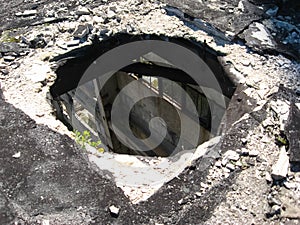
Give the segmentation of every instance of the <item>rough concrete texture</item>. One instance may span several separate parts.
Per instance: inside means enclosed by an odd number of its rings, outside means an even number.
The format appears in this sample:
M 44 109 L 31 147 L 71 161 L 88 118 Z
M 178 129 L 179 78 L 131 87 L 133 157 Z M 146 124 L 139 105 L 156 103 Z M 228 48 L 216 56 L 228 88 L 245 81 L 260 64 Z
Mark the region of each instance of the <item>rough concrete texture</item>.
M 292 103 L 291 106 L 291 108 L 288 120 L 286 127 L 286 134 L 289 141 L 290 157 L 290 161 L 295 162 L 300 162 L 300 115 L 300 109 L 294 104 L 296 103 Z
M 212 33 L 220 38 L 227 39 L 241 39 L 246 45 L 259 52 L 267 51 L 275 53 L 279 53 L 299 59 L 300 52 L 297 46 L 299 43 L 299 13 L 300 7 L 299 2 L 295 0 L 287 1 L 254 1 L 248 0 L 242 1 L 238 0 L 214 1 L 205 1 L 187 0 L 183 1 L 169 0 L 163 0 L 169 6 L 177 8 L 184 12 L 180 17 L 186 22 L 190 22 L 194 25 L 194 29 L 200 28 Z M 285 16 L 289 16 L 291 24 L 287 24 L 284 20 Z M 170 12 L 172 13 L 175 11 L 171 9 Z M 175 15 L 181 15 L 176 12 Z
M 0 139 L 1 159 L 1 224 L 8 224 L 13 221 L 24 222 L 30 224 L 50 218 L 52 224 L 83 224 L 96 223 L 105 224 L 109 223 L 132 224 L 136 221 L 140 224 L 149 224 L 155 221 L 163 221 L 167 223 L 184 221 L 197 211 L 202 213 L 193 216 L 190 220 L 199 222 L 209 217 L 213 209 L 224 197 L 226 190 L 234 180 L 234 174 L 229 178 L 224 180 L 221 185 L 215 187 L 204 197 L 205 201 L 195 199 L 193 193 L 199 188 L 196 184 L 205 179 L 205 171 L 210 165 L 211 159 L 204 159 L 197 163 L 197 168 L 193 167 L 182 174 L 179 178 L 172 181 L 146 202 L 134 207 L 114 183 L 106 179 L 104 175 L 91 165 L 69 137 L 58 134 L 46 127 L 37 124 L 21 111 L 0 99 L 1 107 L 1 135 Z M 115 204 L 120 210 L 120 214 L 117 219 L 110 215 L 108 208 Z M 193 207 L 186 209 L 178 201 L 183 198 L 186 202 L 192 200 Z M 178 214 L 179 210 L 183 212 Z
M 115 220 L 110 215 L 107 209 L 110 205 L 116 204 L 122 209 L 119 219 L 125 223 L 126 217 L 122 216 L 132 210 L 132 206 L 125 197 L 121 190 L 94 170 L 91 165 L 69 137 L 58 134 L 54 132 L 47 127 L 37 124 L 21 111 L 0 99 L 1 108 L 0 113 L 1 122 L 0 129 L 1 134 L 0 139 L 0 147 L 1 155 L 0 159 L 1 171 L 0 175 L 1 193 L 1 224 L 7 224 L 15 219 L 21 222 L 33 223 L 36 220 L 30 220 L 40 215 L 57 214 L 57 223 L 65 223 L 69 220 L 74 224 L 79 224 L 88 223 L 100 216 L 103 223 L 111 223 Z M 17 152 L 21 153 L 19 157 L 13 157 Z
M 182 17 L 169 15 L 167 6 L 158 2 L 129 0 L 116 2 L 110 1 L 66 1 L 62 2 L 44 1 L 39 2 L 1 1 L 1 14 L 6 20 L 0 21 L 2 33 L 0 51 L 0 83 L 3 94 L 0 104 L 0 224 L 160 224 L 299 224 L 299 213 L 300 185 L 299 166 L 291 164 L 286 179 L 280 182 L 272 180 L 270 174 L 272 166 L 278 160 L 280 145 L 286 145 L 281 124 L 285 125 L 293 101 L 299 104 L 300 78 L 300 68 L 295 50 L 299 52 L 298 35 L 298 17 L 293 10 L 286 14 L 285 6 L 296 1 L 264 1 L 267 3 L 278 4 L 279 9 L 277 15 L 270 20 L 279 25 L 275 30 L 276 51 L 270 51 L 258 46 L 259 54 L 251 50 L 242 36 L 229 41 L 224 31 L 214 29 L 215 21 L 225 27 L 224 21 L 210 20 L 203 14 L 196 20 L 187 15 Z M 50 67 L 58 67 L 48 62 L 51 58 L 90 44 L 95 34 L 101 40 L 120 32 L 129 33 L 133 35 L 152 34 L 168 37 L 181 37 L 201 44 L 206 43 L 207 48 L 223 53 L 219 58 L 225 71 L 231 71 L 232 78 L 238 87 L 229 105 L 228 112 L 221 130 L 222 137 L 220 143 L 203 157 L 196 161 L 180 175 L 166 184 L 147 201 L 134 205 L 127 199 L 122 191 L 116 187 L 113 180 L 107 180 L 105 173 L 89 162 L 83 150 L 76 147 L 66 128 L 54 118 L 52 109 L 47 102 L 46 94 L 57 77 Z M 93 28 L 86 39 L 74 42 L 74 32 L 78 25 L 91 23 Z M 232 15 L 243 16 L 237 1 L 226 1 L 226 10 L 229 14 L 229 20 L 236 21 Z M 237 161 L 226 160 L 223 154 L 229 150 L 237 152 L 240 156 Z M 37 10 L 36 16 L 15 16 L 20 12 L 24 15 L 24 10 Z M 194 21 L 199 24 L 199 20 L 211 25 L 206 30 L 192 25 Z M 269 30 L 272 24 L 267 21 L 253 21 L 263 25 Z M 205 12 L 214 13 L 206 8 L 214 5 L 201 3 Z M 115 206 L 119 211 L 118 215 L 109 211 L 110 206 Z M 283 52 L 279 47 L 278 40 L 282 42 L 287 41 Z M 247 18 L 253 17 L 245 11 L 245 22 L 249 25 Z M 20 41 L 19 45 L 11 44 L 13 38 Z M 188 9 L 190 3 L 186 1 L 186 5 L 177 5 Z M 293 144 L 294 138 L 286 134 L 289 141 Z M 24 50 L 15 49 L 8 52 L 7 48 L 24 48 Z M 251 1 L 257 6 L 262 1 Z M 282 34 L 280 27 L 284 25 L 285 29 Z M 287 36 L 280 36 L 290 29 Z M 248 1 L 240 1 L 252 7 Z M 229 12 L 231 3 L 233 14 Z M 42 71 L 33 71 L 41 67 Z M 236 31 L 243 31 L 247 26 Z

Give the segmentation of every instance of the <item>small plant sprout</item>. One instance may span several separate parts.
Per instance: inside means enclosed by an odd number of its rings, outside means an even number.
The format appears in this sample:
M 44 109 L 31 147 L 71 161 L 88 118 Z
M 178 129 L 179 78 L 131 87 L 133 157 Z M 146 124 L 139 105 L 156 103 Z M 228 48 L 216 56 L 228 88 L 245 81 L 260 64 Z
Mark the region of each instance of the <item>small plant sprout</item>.
M 95 142 L 96 141 L 92 141 L 90 131 L 86 130 L 82 132 L 82 133 L 77 130 L 74 131 L 75 138 L 75 142 L 81 146 L 81 148 L 86 149 L 86 144 L 87 144 L 97 149 L 98 151 L 98 152 L 102 153 L 104 152 L 104 148 L 100 147 L 101 143 L 101 141 L 99 140 Z

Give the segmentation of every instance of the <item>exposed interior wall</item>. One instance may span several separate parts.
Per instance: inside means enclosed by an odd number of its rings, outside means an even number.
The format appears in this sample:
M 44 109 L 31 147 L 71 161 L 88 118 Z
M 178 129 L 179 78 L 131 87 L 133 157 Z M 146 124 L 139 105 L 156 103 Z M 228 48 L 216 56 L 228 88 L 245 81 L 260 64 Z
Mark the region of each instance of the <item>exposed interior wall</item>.
M 153 86 L 157 85 L 160 97 L 165 97 L 173 90 L 159 80 L 165 78 L 177 82 L 192 98 L 200 115 L 197 119 L 193 119 L 189 113 L 190 107 L 178 107 L 176 112 L 174 108 L 174 103 L 173 99 L 150 98 L 136 104 L 130 113 L 131 127 L 134 134 L 141 139 L 148 137 L 149 133 L 148 127 L 150 118 L 157 116 L 163 118 L 168 129 L 167 135 L 161 146 L 154 150 L 160 155 L 167 155 L 177 143 L 180 132 L 180 116 L 186 119 L 190 125 L 201 123 L 200 131 L 199 144 L 207 140 L 217 133 L 218 126 L 225 111 L 224 108 L 207 113 L 211 109 L 219 108 L 218 104 L 210 101 L 208 106 L 206 98 L 197 87 L 193 87 L 191 84 L 198 85 L 187 73 L 171 65 L 167 61 L 156 55 L 151 53 L 145 55 L 134 63 L 121 69 L 124 73 L 123 76 L 112 76 L 105 86 L 100 88 L 97 83 L 99 81 L 97 77 L 104 75 L 97 73 L 85 80 L 86 84 L 83 85 L 83 91 L 86 85 L 86 91 L 79 94 L 78 99 L 78 107 L 75 107 L 75 98 L 74 93 L 78 88 L 87 68 L 89 68 L 97 58 L 112 49 L 127 43 L 143 40 L 162 40 L 181 45 L 199 55 L 214 74 L 222 90 L 217 92 L 212 86 L 204 82 L 200 88 L 205 91 L 206 96 L 210 96 L 210 100 L 226 96 L 228 99 L 232 97 L 235 87 L 218 58 L 222 53 L 212 50 L 204 43 L 198 43 L 191 40 L 187 40 L 183 38 L 159 36 L 146 34 L 138 35 L 134 35 L 118 33 L 104 41 L 96 42 L 92 45 L 71 51 L 66 54 L 55 57 L 54 61 L 67 60 L 56 71 L 57 79 L 50 89 L 50 94 L 53 99 L 52 103 L 56 111 L 57 118 L 63 121 L 69 129 L 76 129 L 80 131 L 89 130 L 93 130 L 92 137 L 96 140 L 100 138 L 105 145 L 117 152 L 132 154 L 134 153 L 122 145 L 115 136 L 111 129 L 111 110 L 115 98 L 123 87 L 134 79 L 125 73 L 132 73 L 137 74 L 144 79 L 143 75 L 151 77 L 150 82 L 151 86 L 151 78 L 156 79 Z M 191 137 L 196 136 L 195 132 L 187 131 Z M 101 88 L 101 98 L 95 98 L 99 93 L 97 86 L 100 91 Z M 189 148 L 188 143 L 185 143 L 183 148 Z M 155 89 L 147 89 L 148 92 L 153 92 Z M 181 108 L 187 109 L 184 113 Z M 144 61 L 153 62 L 149 64 Z M 117 73 L 122 75 L 122 71 Z M 212 120 L 215 124 L 210 124 Z M 127 99 L 123 101 L 131 101 Z M 141 88 L 144 87 L 141 83 Z M 153 76 L 159 76 L 155 78 Z
M 101 139 L 103 143 L 113 151 L 117 153 L 128 154 L 135 154 L 155 156 L 168 156 L 173 153 L 174 149 L 179 146 L 184 150 L 194 149 L 199 145 L 213 137 L 213 135 L 207 126 L 203 125 L 202 121 L 211 119 L 209 106 L 206 98 L 200 90 L 190 85 L 182 84 L 185 92 L 189 94 L 197 109 L 199 116 L 194 117 L 189 113 L 189 109 L 182 110 L 176 101 L 176 98 L 184 98 L 176 92 L 175 99 L 170 98 L 170 93 L 173 88 L 166 83 L 161 83 L 160 78 L 151 78 L 154 83 L 147 83 L 149 77 L 138 78 L 125 72 L 118 72 L 107 81 L 101 88 L 100 96 L 97 100 L 97 85 L 100 85 L 99 80 L 93 80 L 79 87 L 76 91 L 76 96 L 74 90 L 63 95 L 61 97 L 67 109 L 72 126 L 79 131 L 90 130 L 93 139 L 97 140 L 97 136 Z M 134 89 L 130 89 L 128 93 L 122 96 L 122 101 L 124 106 L 131 105 L 133 101 L 131 96 L 138 97 L 143 96 L 142 92 L 151 95 L 155 93 L 157 97 L 149 97 L 137 102 L 131 110 L 129 118 L 122 118 L 122 120 L 129 120 L 132 133 L 139 139 L 144 139 L 150 136 L 149 121 L 155 117 L 161 118 L 158 126 L 153 128 L 157 135 L 162 137 L 165 134 L 158 128 L 162 126 L 166 128 L 167 132 L 162 143 L 151 151 L 145 152 L 136 152 L 122 144 L 112 129 L 111 118 L 111 112 L 115 99 L 120 93 L 120 91 L 130 83 L 135 80 L 139 81 Z M 181 131 L 182 120 L 186 122 L 185 126 L 191 127 L 198 126 L 200 134 L 191 129 L 187 129 L 185 136 L 199 141 L 192 144 L 187 140 L 182 139 L 179 145 L 179 140 L 182 136 Z M 123 125 L 119 125 L 119 131 Z M 149 146 L 152 143 L 145 143 Z
M 134 107 L 131 111 L 130 120 L 132 131 L 138 138 L 145 138 L 149 136 L 149 121 L 154 117 L 159 117 L 163 119 L 162 124 L 163 126 L 167 127 L 167 134 L 162 144 L 152 151 L 156 154 L 154 155 L 166 156 L 171 154 L 176 146 L 177 146 L 178 140 L 181 134 L 181 121 L 180 116 L 190 123 L 198 125 L 199 123 L 196 118 L 191 118 L 186 114 L 179 111 L 179 113 L 171 103 L 165 99 L 153 97 L 151 97 L 141 101 L 134 105 Z M 121 89 L 136 79 L 124 72 L 119 72 L 109 80 L 101 90 L 102 101 L 106 112 L 106 117 L 109 118 L 111 107 L 115 98 Z M 137 153 L 131 151 L 119 143 L 112 131 L 111 132 L 112 141 L 114 146 L 114 151 L 120 153 L 135 154 Z M 154 92 L 155 90 L 148 88 L 141 81 L 139 84 L 129 95 L 138 95 L 142 92 Z M 205 128 L 200 126 L 200 137 L 194 137 L 199 138 L 198 145 L 206 141 L 210 138 L 210 132 Z M 125 105 L 129 105 L 130 97 L 128 95 L 122 99 Z M 186 141 L 183 147 L 185 149 L 190 149 L 198 146 L 192 146 Z M 189 130 L 188 137 L 195 136 L 195 131 Z M 161 131 L 157 130 L 155 131 L 159 133 Z M 147 153 L 151 155 L 151 151 Z

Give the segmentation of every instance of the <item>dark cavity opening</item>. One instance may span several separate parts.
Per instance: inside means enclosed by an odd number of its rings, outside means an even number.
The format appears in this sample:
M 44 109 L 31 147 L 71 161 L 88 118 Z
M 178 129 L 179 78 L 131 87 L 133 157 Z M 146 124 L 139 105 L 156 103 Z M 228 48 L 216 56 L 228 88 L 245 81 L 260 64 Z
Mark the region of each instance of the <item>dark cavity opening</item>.
M 73 50 L 54 59 L 58 66 L 56 70 L 57 80 L 50 89 L 52 99 L 51 103 L 55 109 L 57 117 L 71 130 L 75 129 L 81 132 L 86 130 L 90 131 L 93 140 L 101 140 L 111 152 L 123 154 L 155 156 L 167 157 L 174 153 L 174 149 L 179 143 L 181 128 L 179 112 L 189 119 L 190 123 L 200 124 L 200 134 L 196 145 L 186 141 L 180 142 L 182 150 L 194 149 L 199 145 L 218 134 L 218 130 L 211 128 L 211 121 L 215 120 L 220 125 L 223 115 L 212 115 L 211 107 L 215 108 L 222 107 L 216 103 L 209 105 L 209 100 L 205 93 L 188 74 L 172 66 L 162 63 L 158 63 L 146 58 L 142 58 L 116 72 L 103 85 L 103 80 L 100 76 L 79 84 L 80 80 L 89 66 L 100 56 L 106 52 L 116 47 L 130 42 L 142 40 L 162 40 L 172 42 L 188 48 L 201 57 L 203 61 L 207 64 L 219 82 L 221 89 L 227 105 L 235 90 L 235 86 L 226 74 L 218 60 L 218 56 L 223 55 L 207 47 L 205 43 L 199 43 L 181 38 L 174 38 L 151 35 L 138 35 L 118 34 L 100 42 L 97 38 L 92 45 Z M 126 85 L 134 81 L 138 81 L 137 88 L 149 93 L 156 94 L 156 98 L 153 96 L 141 99 L 134 104 L 130 111 L 129 118 L 130 129 L 136 138 L 147 139 L 151 134 L 149 126 L 151 119 L 157 117 L 162 120 L 161 124 L 166 127 L 166 133 L 159 145 L 148 151 L 138 151 L 123 144 L 118 138 L 113 129 L 111 114 L 114 101 Z M 199 115 L 194 115 L 187 104 L 187 96 L 191 99 Z M 133 101 L 131 96 L 125 94 L 122 98 L 122 105 L 129 104 Z M 124 136 L 127 130 L 123 130 L 122 117 L 117 128 Z M 183 90 L 185 94 L 177 91 L 178 86 Z M 157 130 L 158 137 L 161 132 Z

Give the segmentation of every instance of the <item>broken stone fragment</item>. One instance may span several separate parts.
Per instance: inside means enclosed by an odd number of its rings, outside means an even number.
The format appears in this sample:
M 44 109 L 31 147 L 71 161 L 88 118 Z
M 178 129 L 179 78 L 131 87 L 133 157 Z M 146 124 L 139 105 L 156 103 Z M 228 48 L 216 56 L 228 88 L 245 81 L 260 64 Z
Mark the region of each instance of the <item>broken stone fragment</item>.
M 37 37 L 36 37 L 32 40 L 29 42 L 29 47 L 32 48 L 36 49 L 39 48 L 43 48 L 47 46 L 47 43 L 43 36 L 44 35 L 37 35 Z
M 21 51 L 20 45 L 17 43 L 11 42 L 13 43 L 0 43 L 0 53 L 6 53 L 11 52 L 20 53 Z
M 10 74 L 8 73 L 10 72 L 6 69 L 1 69 L 0 72 L 1 70 L 1 74 L 6 75 Z
M 118 217 L 119 215 L 120 209 L 113 205 L 109 207 L 109 211 L 112 216 L 114 217 Z
M 293 103 L 291 105 L 290 111 L 285 127 L 285 131 L 287 138 L 289 142 L 290 160 L 290 161 L 295 163 L 300 162 L 300 111 L 298 107 Z
M 202 193 L 200 192 L 195 192 L 195 194 L 197 197 L 201 197 L 202 195 Z
M 84 15 L 89 15 L 90 13 L 89 9 L 85 7 L 80 6 L 76 12 L 74 13 L 79 16 Z
M 271 210 L 271 214 L 274 215 L 280 214 L 281 212 L 281 207 L 278 205 L 273 205 Z
M 297 183 L 288 181 L 284 181 L 286 182 L 283 182 L 284 187 L 288 189 L 297 189 L 298 186 Z
M 178 204 L 182 205 L 183 203 L 183 199 L 180 199 L 178 202 Z
M 21 152 L 19 152 L 15 154 L 11 157 L 16 158 L 20 158 L 21 154 Z
M 257 50 L 268 49 L 272 49 L 276 48 L 276 43 L 274 40 L 274 39 L 268 30 L 263 24 L 255 22 L 256 23 L 251 24 L 247 30 L 245 30 L 244 34 L 246 42 L 248 46 L 252 47 Z
M 246 145 L 247 143 L 247 139 L 246 138 L 242 138 L 241 141 L 243 145 Z
M 266 171 L 265 176 L 267 182 L 270 183 L 273 181 L 271 176 L 269 172 Z
M 16 69 L 16 68 L 20 67 L 21 63 L 20 65 L 20 62 L 16 61 L 14 63 L 13 61 L 10 65 L 10 66 L 12 69 Z
M 3 57 L 4 61 L 9 62 L 11 62 L 15 60 L 15 57 L 13 56 L 5 56 Z
M 98 16 L 94 16 L 93 19 L 95 23 L 103 23 L 104 21 L 104 19 L 102 17 Z
M 297 205 L 293 205 L 285 203 L 285 210 L 281 212 L 283 213 L 280 215 L 284 218 L 295 219 L 300 219 L 300 207 Z
M 79 25 L 76 29 L 73 35 L 75 39 L 76 38 L 81 40 L 86 39 L 87 36 L 90 32 L 89 26 L 87 24 L 85 25 Z
M 267 119 L 262 122 L 262 126 L 265 128 L 269 126 L 274 126 L 274 124 L 271 118 L 269 116 Z
M 76 39 L 78 40 L 73 40 L 66 43 L 67 47 L 71 47 L 78 46 L 80 44 L 80 40 Z
M 230 170 L 231 171 L 235 170 L 235 165 L 234 165 L 230 163 L 229 162 L 226 166 L 226 168 Z
M 238 153 L 232 150 L 228 150 L 224 155 L 224 157 L 230 160 L 237 161 L 240 157 Z
M 273 6 L 273 7 L 267 10 L 266 13 L 268 15 L 272 17 L 276 16 L 278 12 L 279 8 L 278 6 Z
M 215 166 L 219 168 L 222 166 L 222 165 L 221 161 L 216 161 Z
M 272 206 L 276 205 L 281 206 L 282 202 L 281 204 L 281 201 L 276 198 L 271 196 L 270 194 L 267 199 L 268 200 L 268 204 L 271 206 Z
M 259 155 L 259 151 L 257 150 L 250 150 L 249 152 L 249 156 L 252 157 L 257 157 Z
M 235 166 L 239 167 L 243 167 L 243 165 L 241 161 L 237 161 L 235 164 Z
M 7 65 L 5 64 L 0 63 L 0 69 L 6 69 Z
M 20 12 L 15 14 L 16 16 L 21 17 L 21 16 L 25 17 L 29 16 L 33 16 L 37 14 L 37 10 L 25 10 L 24 12 Z
M 115 17 L 116 13 L 114 11 L 110 10 L 107 12 L 107 18 L 109 18 L 110 19 Z
M 273 180 L 278 181 L 276 180 L 281 180 L 285 178 L 286 178 L 288 172 L 289 162 L 289 158 L 286 151 L 284 146 L 282 146 L 280 150 L 280 152 L 278 160 L 274 166 L 272 168 L 272 172 L 271 177 L 272 175 Z

